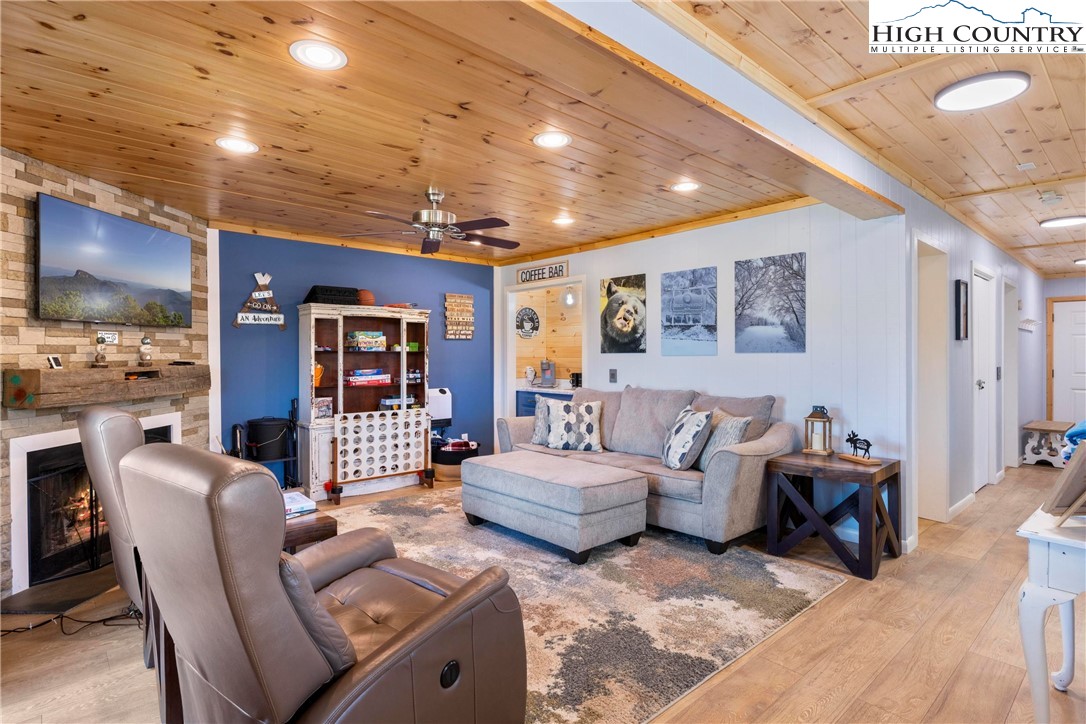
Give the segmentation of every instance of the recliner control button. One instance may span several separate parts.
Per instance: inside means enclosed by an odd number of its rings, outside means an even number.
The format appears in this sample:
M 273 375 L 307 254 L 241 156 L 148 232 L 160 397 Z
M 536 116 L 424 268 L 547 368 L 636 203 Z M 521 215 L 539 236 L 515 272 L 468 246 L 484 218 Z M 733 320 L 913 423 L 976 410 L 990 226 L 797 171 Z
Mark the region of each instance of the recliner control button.
M 445 665 L 440 676 L 440 683 L 442 687 L 446 689 L 452 686 L 458 680 L 460 672 L 460 665 L 456 660 L 452 660 Z

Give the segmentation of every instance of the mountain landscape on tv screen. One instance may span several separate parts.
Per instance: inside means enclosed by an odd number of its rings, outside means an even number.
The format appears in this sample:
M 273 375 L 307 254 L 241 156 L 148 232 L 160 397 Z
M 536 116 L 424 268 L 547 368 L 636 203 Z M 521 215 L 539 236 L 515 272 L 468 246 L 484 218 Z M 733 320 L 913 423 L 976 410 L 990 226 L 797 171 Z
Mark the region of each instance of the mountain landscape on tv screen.
M 101 279 L 83 270 L 67 273 L 52 269 L 42 270 L 39 293 L 40 302 L 39 311 L 41 318 L 111 322 L 155 326 L 191 327 L 191 294 L 121 280 Z

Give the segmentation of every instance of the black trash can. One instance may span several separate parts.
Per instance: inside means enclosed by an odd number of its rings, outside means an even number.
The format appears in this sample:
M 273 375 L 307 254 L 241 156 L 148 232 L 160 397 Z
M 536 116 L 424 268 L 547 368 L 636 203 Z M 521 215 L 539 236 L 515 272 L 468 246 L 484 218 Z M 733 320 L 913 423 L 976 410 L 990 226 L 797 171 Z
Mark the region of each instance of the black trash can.
M 247 420 L 247 459 L 258 461 L 270 461 L 289 457 L 290 420 L 283 418 L 266 417 L 258 419 Z

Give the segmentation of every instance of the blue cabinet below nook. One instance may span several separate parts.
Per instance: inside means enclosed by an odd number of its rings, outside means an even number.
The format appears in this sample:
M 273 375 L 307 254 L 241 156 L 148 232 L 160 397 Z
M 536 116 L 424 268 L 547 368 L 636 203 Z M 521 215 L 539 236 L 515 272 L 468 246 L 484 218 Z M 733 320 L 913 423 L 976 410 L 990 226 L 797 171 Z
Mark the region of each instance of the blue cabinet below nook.
M 546 398 L 566 400 L 570 400 L 573 394 L 573 390 L 565 390 L 561 391 L 555 390 L 541 390 L 534 389 L 530 390 L 518 390 L 516 394 L 516 417 L 530 416 L 534 416 L 536 403 L 535 396 L 539 395 Z

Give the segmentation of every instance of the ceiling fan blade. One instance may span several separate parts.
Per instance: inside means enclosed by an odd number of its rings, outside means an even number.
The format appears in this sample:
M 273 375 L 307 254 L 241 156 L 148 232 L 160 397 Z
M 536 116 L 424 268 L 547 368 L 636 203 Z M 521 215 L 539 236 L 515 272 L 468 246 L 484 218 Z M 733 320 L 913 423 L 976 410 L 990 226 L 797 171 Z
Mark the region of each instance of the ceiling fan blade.
M 403 235 L 414 235 L 418 232 L 414 230 L 409 231 L 406 230 L 402 231 L 395 231 L 375 232 L 357 233 L 340 235 L 340 238 L 349 238 L 373 236 L 380 236 Z
M 493 228 L 505 227 L 509 226 L 508 222 L 495 217 L 490 217 L 479 219 L 466 221 L 455 224 L 456 227 L 465 232 Z
M 520 246 L 519 242 L 513 241 L 470 233 L 464 234 L 465 240 L 473 240 L 489 246 L 505 249 L 515 249 Z
M 441 241 L 427 238 L 422 241 L 421 253 L 424 255 L 437 253 L 436 252 L 440 249 Z
M 403 219 L 386 214 L 382 212 L 372 211 L 365 211 L 364 213 L 370 216 L 401 223 L 408 225 L 413 225 L 412 221 Z

